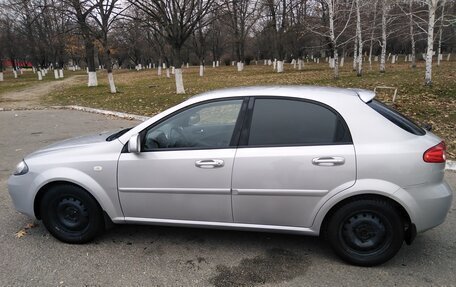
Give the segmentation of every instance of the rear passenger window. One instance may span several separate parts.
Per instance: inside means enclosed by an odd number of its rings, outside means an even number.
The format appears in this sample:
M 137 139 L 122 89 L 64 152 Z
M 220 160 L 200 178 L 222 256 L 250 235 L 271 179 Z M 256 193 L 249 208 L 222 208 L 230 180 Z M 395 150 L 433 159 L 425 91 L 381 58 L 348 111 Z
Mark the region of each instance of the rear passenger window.
M 330 109 L 318 104 L 305 101 L 286 99 L 264 99 L 260 98 L 255 100 L 251 122 L 250 133 L 248 139 L 248 145 L 255 146 L 284 145 L 305 145 L 336 144 L 351 143 L 351 137 L 342 118 Z
M 396 125 L 404 130 L 416 135 L 423 135 L 426 133 L 424 129 L 421 128 L 411 120 L 397 111 L 387 106 L 376 100 L 369 101 L 367 104 L 373 109 L 390 121 Z

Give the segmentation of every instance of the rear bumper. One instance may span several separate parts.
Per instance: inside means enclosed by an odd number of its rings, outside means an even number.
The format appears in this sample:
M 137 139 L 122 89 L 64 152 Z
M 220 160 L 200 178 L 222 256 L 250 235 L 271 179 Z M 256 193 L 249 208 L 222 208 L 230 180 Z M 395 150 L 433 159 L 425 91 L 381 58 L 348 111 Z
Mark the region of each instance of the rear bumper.
M 397 191 L 394 196 L 400 199 L 404 206 L 407 210 L 411 218 L 412 223 L 415 224 L 417 232 L 422 232 L 437 226 L 444 222 L 452 203 L 453 192 L 450 186 L 444 181 L 439 183 L 425 184 L 403 188 Z

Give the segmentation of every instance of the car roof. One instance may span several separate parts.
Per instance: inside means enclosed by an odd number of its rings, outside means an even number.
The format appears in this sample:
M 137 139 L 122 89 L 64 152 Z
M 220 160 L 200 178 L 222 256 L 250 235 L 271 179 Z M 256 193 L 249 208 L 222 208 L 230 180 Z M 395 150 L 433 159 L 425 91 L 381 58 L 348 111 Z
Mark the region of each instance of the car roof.
M 368 102 L 375 97 L 375 93 L 372 91 L 361 89 L 342 88 L 318 86 L 288 85 L 277 86 L 253 86 L 230 88 L 215 90 L 207 92 L 191 97 L 192 100 L 201 100 L 227 97 L 248 96 L 284 96 L 291 97 L 306 98 L 310 95 L 313 97 L 334 95 L 335 96 L 344 96 L 351 97 L 356 96 L 365 102 Z

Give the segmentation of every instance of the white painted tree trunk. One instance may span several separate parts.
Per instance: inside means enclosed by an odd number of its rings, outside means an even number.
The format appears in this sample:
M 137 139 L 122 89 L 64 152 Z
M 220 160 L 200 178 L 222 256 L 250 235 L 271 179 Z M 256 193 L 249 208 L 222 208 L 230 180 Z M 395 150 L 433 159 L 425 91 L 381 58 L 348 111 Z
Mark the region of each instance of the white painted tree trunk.
M 64 71 L 65 70 L 61 69 L 59 71 L 59 78 L 64 78 Z
M 344 56 L 342 56 L 340 63 L 340 67 L 343 67 L 344 65 Z
M 0 72 L 0 81 L 4 81 L 4 76 L 3 72 Z
M 116 87 L 114 81 L 113 75 L 112 72 L 110 73 L 108 73 L 108 80 L 110 88 L 110 92 L 114 94 L 115 92 L 116 94 Z
M 216 67 L 219 67 L 220 63 L 217 59 L 216 63 Z
M 17 76 L 17 71 L 15 70 L 13 70 L 13 75 L 15 79 L 19 76 Z
M 57 69 L 54 70 L 54 75 L 55 79 L 59 79 L 59 74 Z
M 37 73 L 38 79 L 40 82 L 43 78 L 42 79 L 42 74 L 41 70 L 38 70 Z
M 89 72 L 88 77 L 88 87 L 91 87 L 98 86 L 97 75 L 97 73 L 95 72 Z
M 216 62 L 214 60 L 212 63 L 213 68 L 217 67 L 216 66 Z
M 162 66 L 158 66 L 157 75 L 160 76 L 161 76 L 162 72 Z
M 382 30 L 381 45 L 380 66 L 380 72 L 383 73 L 385 72 L 386 58 L 387 34 L 386 36 L 387 23 L 386 16 L 387 18 L 388 5 L 386 1 L 387 0 L 383 0 L 382 13 L 382 24 L 381 26 Z
M 185 92 L 184 86 L 182 73 L 182 69 L 181 68 L 177 68 L 176 70 L 175 68 L 175 73 L 176 89 L 176 93 L 179 94 L 184 94 Z
M 199 67 L 199 76 L 202 77 L 204 76 L 204 67 L 205 66 L 201 65 Z M 213 62 L 213 67 L 215 67 L 215 62 Z
M 320 62 L 320 58 L 317 58 L 316 63 L 319 64 Z
M 278 60 L 274 59 L 273 64 L 273 70 L 276 70 L 277 65 L 277 61 Z
M 278 62 L 277 60 L 277 72 L 279 73 L 283 73 L 284 71 L 284 62 L 283 60 L 279 60 Z
M 171 74 L 173 74 L 174 76 L 175 72 L 175 68 L 173 65 L 171 68 Z
M 36 68 L 34 67 L 32 67 L 32 70 L 35 75 L 36 72 Z
M 451 53 L 449 53 L 447 57 L 447 61 L 450 61 Z
M 295 59 L 293 63 L 293 68 L 296 69 L 297 67 L 297 62 Z
M 435 14 L 436 14 L 437 6 L 439 0 L 427 0 L 429 16 L 428 21 L 427 44 L 426 60 L 425 77 L 425 85 L 429 86 L 432 85 L 432 63 L 434 36 Z
M 166 69 L 167 68 L 166 63 L 163 63 L 162 66 L 163 69 Z
M 243 62 L 237 62 L 237 71 L 239 72 L 243 71 L 244 67 L 244 66 Z
M 169 78 L 170 78 L 170 69 L 168 68 L 166 68 L 166 77 Z
M 303 60 L 302 59 L 298 59 L 298 70 L 302 70 L 303 66 Z
M 21 67 L 19 70 L 21 75 L 23 75 L 23 69 Z

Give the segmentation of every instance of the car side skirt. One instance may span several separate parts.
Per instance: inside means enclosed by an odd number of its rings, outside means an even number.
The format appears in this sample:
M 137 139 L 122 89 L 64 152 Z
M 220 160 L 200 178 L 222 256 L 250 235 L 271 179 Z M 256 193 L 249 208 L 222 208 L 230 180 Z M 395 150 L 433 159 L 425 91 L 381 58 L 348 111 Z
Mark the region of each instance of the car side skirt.
M 216 229 L 239 230 L 246 230 L 264 232 L 274 232 L 281 233 L 298 234 L 314 236 L 318 236 L 320 232 L 309 228 L 290 226 L 262 225 L 238 223 L 215 222 L 205 221 L 174 220 L 172 219 L 154 219 L 148 218 L 127 217 L 123 218 L 114 218 L 113 223 L 125 224 L 123 223 L 134 224 L 159 225 L 164 226 L 175 226 L 186 227 L 203 228 Z

